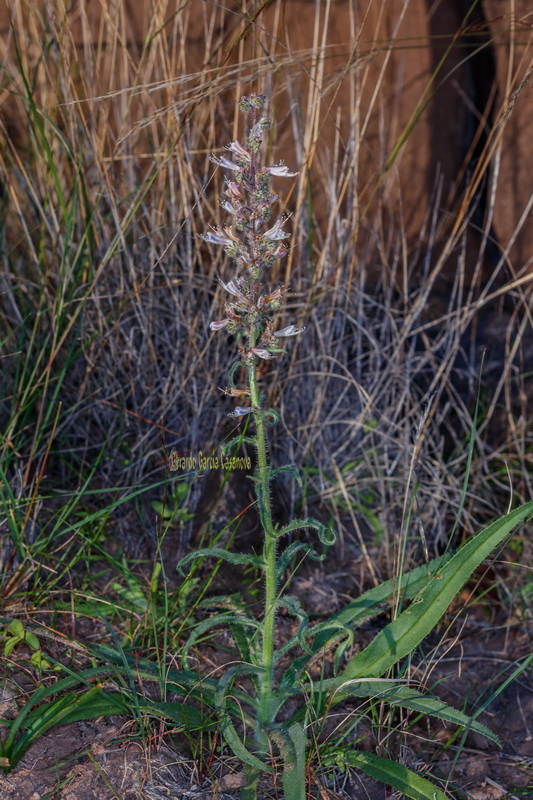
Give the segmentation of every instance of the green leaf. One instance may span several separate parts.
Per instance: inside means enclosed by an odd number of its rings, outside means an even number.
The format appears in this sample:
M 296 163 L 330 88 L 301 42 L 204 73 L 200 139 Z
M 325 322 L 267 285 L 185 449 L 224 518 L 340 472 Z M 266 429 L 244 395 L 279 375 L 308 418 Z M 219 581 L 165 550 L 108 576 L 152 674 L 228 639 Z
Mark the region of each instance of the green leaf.
M 21 640 L 24 638 L 25 632 L 23 625 L 19 620 L 13 620 L 10 624 L 8 628 L 9 632 L 14 636 Z
M 257 443 L 255 438 L 250 437 L 248 436 L 240 435 L 233 438 L 228 442 L 224 444 L 220 448 L 225 456 L 231 455 L 231 451 L 236 445 L 240 445 L 243 443 L 247 443 L 256 446 Z
M 396 578 L 387 581 L 368 591 L 324 622 L 316 626 L 313 630 L 316 636 L 312 649 L 316 651 L 327 644 L 332 637 L 331 628 L 339 628 L 339 623 L 347 627 L 359 626 L 370 619 L 382 613 L 385 604 L 396 594 L 401 591 L 404 599 L 412 599 L 427 585 L 432 576 L 440 570 L 451 559 L 453 555 L 446 555 L 433 560 L 404 574 L 400 580 Z
M 269 479 L 277 477 L 280 474 L 284 472 L 289 472 L 295 480 L 300 488 L 300 490 L 303 486 L 302 479 L 299 472 L 294 465 L 286 465 L 279 467 L 275 468 L 270 471 Z
M 103 716 L 126 714 L 131 713 L 121 694 L 115 693 L 109 694 L 99 690 L 95 690 L 80 695 L 69 710 L 52 722 L 52 724 L 63 724 L 97 718 Z M 59 700 L 41 706 L 27 715 L 23 726 L 33 726 L 41 718 L 54 711 L 54 706 L 58 707 Z
M 61 681 L 69 681 L 68 685 L 75 685 L 82 682 L 82 678 L 93 677 L 114 672 L 130 676 L 134 674 L 137 679 L 150 680 L 160 684 L 161 677 L 159 665 L 145 658 L 140 658 L 119 650 L 107 644 L 91 645 L 87 649 L 93 657 L 104 659 L 115 666 L 111 667 L 100 667 L 79 673 L 81 680 L 63 679 L 51 687 L 47 687 L 48 694 L 52 694 L 55 686 L 59 692 Z M 200 678 L 197 671 L 165 669 L 166 685 L 170 687 L 173 693 L 205 702 L 214 691 L 217 681 L 204 676 Z
M 456 595 L 474 571 L 492 551 L 497 546 L 509 535 L 516 526 L 533 513 L 533 502 L 529 502 L 494 522 L 467 542 L 431 580 L 428 584 L 416 597 L 408 608 L 382 630 L 364 650 L 352 658 L 343 673 L 345 678 L 360 678 L 378 677 L 407 655 L 412 652 L 436 625 Z
M 139 613 L 146 613 L 148 606 L 148 602 L 139 585 L 136 581 L 128 580 L 128 587 L 124 587 L 116 581 L 113 581 L 111 585 L 113 589 L 123 601 L 126 604 Z
M 63 723 L 73 711 L 82 706 L 89 703 L 99 691 L 99 687 L 94 687 L 83 695 L 79 696 L 71 693 L 57 700 L 47 704 L 37 709 L 32 713 L 30 723 L 28 724 L 29 715 L 28 710 L 32 701 L 40 690 L 36 691 L 31 699 L 14 721 L 4 744 L 4 752 L 9 758 L 10 770 L 16 765 L 36 739 L 42 735 L 50 728 L 59 723 Z M 27 727 L 26 732 L 16 741 L 16 732 L 22 727 Z
M 341 657 L 343 652 L 353 639 L 353 630 L 357 627 L 383 611 L 385 603 L 401 589 L 404 599 L 412 599 L 427 585 L 431 577 L 448 561 L 452 558 L 451 554 L 440 557 L 410 571 L 402 576 L 400 586 L 397 579 L 389 580 L 366 592 L 357 599 L 325 621 L 315 626 L 309 632 L 314 638 L 311 644 L 311 654 L 306 654 L 293 660 L 282 679 L 282 684 L 289 687 L 298 682 L 298 677 L 306 669 L 309 662 L 321 650 L 329 650 L 336 645 L 340 648 L 336 655 L 336 661 Z
M 240 624 L 230 624 L 229 626 L 243 662 L 256 662 L 256 656 L 260 657 L 260 639 L 254 631 L 250 635 L 246 628 Z M 243 618 L 249 618 L 248 610 L 248 606 L 241 597 L 224 595 L 206 598 L 199 603 L 199 607 L 220 607 L 227 613 L 234 614 L 240 620 Z
M 193 707 L 177 702 L 168 701 L 164 702 L 160 701 L 153 701 L 146 698 L 142 698 L 139 703 L 139 707 L 142 713 L 148 713 L 171 721 L 183 730 L 190 732 L 197 730 L 204 731 L 211 730 L 218 727 L 218 720 L 211 719 Z
M 293 723 L 288 730 L 288 735 L 292 746 L 290 752 L 285 757 L 285 764 L 283 774 L 283 784 L 285 800 L 305 800 L 306 796 L 306 784 L 305 775 L 307 739 L 304 731 L 302 727 L 299 723 Z
M 230 712 L 228 707 L 229 701 L 234 699 L 236 695 L 234 684 L 235 679 L 248 675 L 255 678 L 265 673 L 263 668 L 250 665 L 238 664 L 235 667 L 230 667 L 219 680 L 215 697 L 215 703 L 221 716 L 220 728 L 223 737 L 233 752 L 242 762 L 255 770 L 273 772 L 273 769 L 266 764 L 246 748 L 241 738 L 238 734 L 231 720 Z M 238 709 L 233 709 L 233 714 L 237 713 L 245 723 L 248 718 L 245 710 L 241 704 Z M 254 718 L 257 719 L 258 706 L 257 701 L 251 696 L 244 700 L 254 707 Z M 254 777 L 252 783 L 256 782 Z
M 260 410 L 256 412 L 256 416 L 263 420 L 267 426 L 273 427 L 279 423 L 280 417 L 279 412 L 274 409 L 266 409 L 264 410 Z
M 275 656 L 275 661 L 279 661 L 289 650 L 298 645 L 305 651 L 311 651 L 305 639 L 305 635 L 309 622 L 308 616 L 301 605 L 298 599 L 290 595 L 283 595 L 277 602 L 277 607 L 285 607 L 290 614 L 296 617 L 299 621 L 299 625 L 296 634 L 292 637 L 282 646 L 277 649 Z
M 27 727 L 26 731 L 20 738 L 13 747 L 13 753 L 12 762 L 16 763 L 32 743 L 47 730 L 54 725 L 60 722 L 77 699 L 75 693 L 69 693 L 61 698 L 45 705 L 37 710 L 30 725 L 26 726 L 26 718 L 23 727 Z
M 33 652 L 30 661 L 33 665 L 39 669 L 43 670 L 52 669 L 52 665 L 43 655 L 42 651 L 40 649 Z
M 40 650 L 40 644 L 38 638 L 32 632 L 27 632 L 25 635 L 25 640 L 31 650 L 36 651 Z
M 243 763 L 247 764 L 257 770 L 267 772 L 273 772 L 273 768 L 269 766 L 248 750 L 247 750 L 236 731 L 228 715 L 225 715 L 221 724 L 221 731 L 224 738 L 236 757 L 240 759 Z
M 336 689 L 332 702 L 336 703 L 349 696 L 362 697 L 370 697 L 374 699 L 382 699 L 391 705 L 410 709 L 471 730 L 482 735 L 500 745 L 500 739 L 487 727 L 477 722 L 468 715 L 448 705 L 436 697 L 424 694 L 408 686 L 393 684 L 383 680 L 371 681 L 345 680 L 342 676 L 334 679 L 323 681 L 317 686 L 320 690 L 329 689 Z
M 16 645 L 23 641 L 23 637 L 13 636 L 6 639 L 4 647 L 4 657 L 9 657 Z
M 342 753 L 342 763 L 348 766 L 359 769 L 375 779 L 392 786 L 412 800 L 450 800 L 441 790 L 428 780 L 417 773 L 400 764 L 388 759 L 382 758 L 372 753 L 356 751 Z
M 278 583 L 283 578 L 283 574 L 290 562 L 298 551 L 304 551 L 299 558 L 309 557 L 315 561 L 323 561 L 327 555 L 316 553 L 311 545 L 303 542 L 291 542 L 279 555 L 276 566 L 276 582 Z
M 231 365 L 228 374 L 228 381 L 231 388 L 236 389 L 237 387 L 235 386 L 234 379 L 235 372 L 240 368 L 248 368 L 245 362 L 238 360 Z
M 177 570 L 182 574 L 184 574 L 182 569 L 184 565 L 194 560 L 208 557 L 212 557 L 225 560 L 233 564 L 240 565 L 242 564 L 262 569 L 265 563 L 259 558 L 250 554 L 242 554 L 229 552 L 221 548 L 204 548 L 191 553 L 181 559 L 177 566 Z
M 312 528 L 316 530 L 322 544 L 329 546 L 333 545 L 337 539 L 335 532 L 316 519 L 311 517 L 308 517 L 304 519 L 294 519 L 282 528 L 276 531 L 276 537 L 280 537 L 284 535 L 300 529 Z
M 227 669 L 220 679 L 217 686 L 214 698 L 214 703 L 216 707 L 226 713 L 230 689 L 232 698 L 238 695 L 234 685 L 235 679 L 247 676 L 251 676 L 255 679 L 261 677 L 264 673 L 264 667 L 241 663 Z M 252 706 L 256 713 L 260 704 L 254 695 L 250 694 L 243 698 L 244 702 Z M 240 711 L 241 717 L 245 713 L 244 708 L 241 707 Z
M 230 625 L 248 626 L 257 630 L 261 627 L 260 623 L 251 617 L 247 617 L 243 615 L 231 614 L 217 614 L 197 624 L 190 635 L 183 649 L 183 655 L 186 656 L 192 646 L 205 632 L 214 627 L 221 625 L 225 626 Z

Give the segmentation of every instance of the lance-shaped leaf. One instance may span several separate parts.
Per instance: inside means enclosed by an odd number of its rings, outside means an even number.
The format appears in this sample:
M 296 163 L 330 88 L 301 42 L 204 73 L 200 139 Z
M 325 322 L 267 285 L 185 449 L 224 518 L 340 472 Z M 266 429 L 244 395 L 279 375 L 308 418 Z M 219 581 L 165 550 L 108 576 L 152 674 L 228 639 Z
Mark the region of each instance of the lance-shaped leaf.
M 291 532 L 302 529 L 311 528 L 316 530 L 322 544 L 329 546 L 333 545 L 336 540 L 336 535 L 334 531 L 326 526 L 315 518 L 309 517 L 304 519 L 295 519 L 282 528 L 276 531 L 276 536 L 280 537 Z
M 292 542 L 279 555 L 276 567 L 276 582 L 279 583 L 283 576 L 285 570 L 298 551 L 303 551 L 301 557 L 309 557 L 315 561 L 323 561 L 327 555 L 323 554 L 319 554 L 314 551 L 312 545 L 302 542 Z M 312 632 L 314 634 L 315 630 L 314 628 Z
M 339 629 L 356 628 L 376 616 L 382 613 L 388 601 L 401 591 L 404 600 L 414 598 L 427 585 L 434 574 L 438 572 L 453 557 L 451 553 L 433 560 L 402 575 L 400 580 L 394 578 L 378 585 L 364 593 L 356 600 L 346 606 L 327 620 L 313 627 L 313 633 L 315 637 L 312 648 L 314 652 L 326 647 L 333 646 L 333 642 L 338 639 Z
M 350 660 L 343 674 L 345 678 L 362 678 L 379 677 L 395 664 L 414 650 L 436 625 L 456 595 L 474 571 L 493 550 L 502 543 L 518 524 L 533 514 L 533 502 L 529 502 L 494 522 L 467 542 L 433 577 L 405 611 L 383 629 L 363 651 Z
M 233 438 L 228 442 L 220 446 L 224 455 L 231 455 L 233 449 L 240 446 L 243 443 L 248 443 L 252 445 L 256 446 L 256 440 L 250 436 L 241 435 Z
M 461 727 L 467 728 L 486 737 L 497 744 L 501 744 L 499 737 L 483 724 L 477 722 L 470 716 L 448 705 L 436 697 L 422 693 L 413 688 L 386 680 L 344 680 L 338 678 L 323 681 L 317 686 L 321 690 L 335 689 L 334 694 L 328 696 L 328 705 L 334 704 L 350 696 L 362 698 L 366 697 L 383 700 L 391 705 L 404 708 L 437 718 L 444 722 L 448 722 Z
M 301 605 L 298 599 L 290 595 L 283 595 L 277 602 L 277 607 L 285 607 L 289 613 L 295 616 L 299 621 L 299 625 L 296 634 L 292 637 L 283 645 L 279 647 L 275 655 L 275 661 L 279 661 L 289 650 L 298 645 L 303 649 L 307 651 L 309 648 L 305 639 L 305 635 L 309 622 L 308 616 Z
M 382 758 L 372 753 L 352 751 L 337 755 L 336 762 L 361 770 L 373 778 L 385 784 L 392 786 L 411 800 L 449 800 L 449 797 L 430 781 L 404 766 L 388 759 Z
M 306 670 L 310 662 L 318 657 L 321 651 L 330 650 L 335 647 L 335 666 L 339 663 L 346 649 L 353 644 L 355 630 L 365 622 L 383 612 L 387 602 L 401 589 L 404 600 L 414 598 L 428 583 L 432 575 L 439 571 L 452 557 L 452 553 L 433 560 L 427 564 L 416 568 L 403 575 L 400 584 L 397 579 L 389 580 L 366 592 L 357 599 L 328 619 L 316 625 L 308 631 L 311 651 L 295 658 L 287 668 L 280 681 L 280 687 L 287 691 L 293 686 L 297 692 L 300 677 Z M 284 568 L 298 549 L 306 547 L 304 543 L 292 543 L 280 556 L 280 562 L 284 559 Z M 317 557 L 311 552 L 307 552 L 312 558 Z M 346 678 L 342 677 L 336 685 Z M 282 577 L 279 573 L 278 580 Z
M 278 726 L 269 732 L 269 736 L 279 749 L 284 761 L 283 779 L 284 797 L 288 800 L 306 800 L 306 785 L 305 774 L 307 739 L 303 727 L 298 723 L 294 723 L 286 730 Z
M 228 707 L 229 692 L 234 693 L 233 683 L 236 678 L 251 675 L 254 679 L 265 673 L 263 668 L 255 666 L 240 664 L 227 670 L 219 682 L 215 698 L 215 702 L 221 713 L 221 733 L 234 754 L 244 763 L 260 771 L 273 772 L 273 768 L 265 763 L 247 748 L 233 725 Z M 248 702 L 255 707 L 257 713 L 257 703 L 253 698 L 249 698 Z M 244 717 L 244 710 L 241 706 L 241 713 Z

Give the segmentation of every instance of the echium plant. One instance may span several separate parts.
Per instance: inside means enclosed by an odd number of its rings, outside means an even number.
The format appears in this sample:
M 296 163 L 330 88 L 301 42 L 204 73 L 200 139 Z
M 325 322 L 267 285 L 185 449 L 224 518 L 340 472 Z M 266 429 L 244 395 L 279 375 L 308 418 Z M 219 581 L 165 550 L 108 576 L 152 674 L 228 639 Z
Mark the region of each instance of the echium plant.
M 251 565 L 262 573 L 264 586 L 262 613 L 255 617 L 236 596 L 208 599 L 209 606 L 221 610 L 197 624 L 183 649 L 184 666 L 189 667 L 191 648 L 208 630 L 228 626 L 240 655 L 217 681 L 211 678 L 202 681 L 201 700 L 215 707 L 224 741 L 245 766 L 241 800 L 256 800 L 260 773 L 273 773 L 281 760 L 285 800 L 305 800 L 308 740 L 319 744 L 319 732 L 333 705 L 354 697 L 374 699 L 420 714 L 424 713 L 499 741 L 493 733 L 474 719 L 403 681 L 386 678 L 392 668 L 412 653 L 436 624 L 472 572 L 519 523 L 533 513 L 533 502 L 522 506 L 471 538 L 455 555 L 450 553 L 375 587 L 325 621 L 312 625 L 297 599 L 280 591 L 281 582 L 296 553 L 317 558 L 311 545 L 296 541 L 286 543 L 287 536 L 300 529 L 313 528 L 322 542 L 332 545 L 336 536 L 314 518 L 295 519 L 282 526 L 274 523 L 270 498 L 271 483 L 284 470 L 301 483 L 295 466 L 272 467 L 268 457 L 267 430 L 278 421 L 278 412 L 265 406 L 266 398 L 258 383 L 258 361 L 277 358 L 284 353 L 279 340 L 303 332 L 293 324 L 277 329 L 277 318 L 286 289 L 264 287 L 269 268 L 288 252 L 284 216 L 271 225 L 272 206 L 278 199 L 268 188 L 271 176 L 295 176 L 284 164 L 260 165 L 261 141 L 271 122 L 262 113 L 266 98 L 254 93 L 240 101 L 240 109 L 249 116 L 250 125 L 244 145 L 236 140 L 227 146 L 228 156 L 212 156 L 210 160 L 228 172 L 222 204 L 232 223 L 204 234 L 202 240 L 223 247 L 237 265 L 237 276 L 222 285 L 228 295 L 223 319 L 211 323 L 212 330 L 225 329 L 236 338 L 238 354 L 229 371 L 227 392 L 239 402 L 230 416 L 249 420 L 248 429 L 225 446 L 230 453 L 244 441 L 256 448 L 257 462 L 253 479 L 264 540 L 261 555 L 238 554 L 214 546 L 192 553 L 180 562 L 180 569 L 191 560 L 213 556 L 237 564 Z M 358 768 L 416 800 L 446 800 L 447 794 L 423 776 L 390 759 L 357 750 L 347 741 L 354 724 L 348 713 L 344 733 L 339 726 L 338 740 L 323 745 L 320 760 L 323 767 Z M 403 608 L 363 651 L 350 656 L 356 628 L 389 607 Z M 296 632 L 284 642 L 275 629 L 280 608 L 297 620 Z M 320 668 L 320 679 L 313 680 L 309 670 L 329 650 L 333 650 L 329 676 Z M 193 676 L 192 669 L 179 676 L 185 686 Z M 236 385 L 236 375 L 245 376 L 243 385 Z

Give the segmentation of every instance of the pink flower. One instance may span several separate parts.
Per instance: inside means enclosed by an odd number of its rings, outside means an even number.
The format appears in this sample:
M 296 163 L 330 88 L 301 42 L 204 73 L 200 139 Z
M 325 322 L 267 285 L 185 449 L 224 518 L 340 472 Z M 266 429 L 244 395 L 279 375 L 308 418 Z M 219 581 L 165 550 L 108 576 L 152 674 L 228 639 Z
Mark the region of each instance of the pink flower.
M 272 334 L 276 337 L 280 337 L 291 336 L 296 335 L 305 330 L 305 328 L 297 328 L 293 325 L 290 325 Z
M 238 141 L 235 141 L 230 143 L 226 148 L 231 151 L 236 155 L 238 159 L 245 161 L 248 163 L 251 161 L 251 157 L 249 153 L 242 146 Z
M 216 156 L 212 154 L 210 156 L 210 160 L 217 165 L 224 168 L 239 171 L 240 167 L 236 164 L 224 156 L 220 157 Z
M 253 409 L 249 407 L 243 407 L 237 406 L 233 411 L 228 414 L 228 416 L 235 417 L 241 417 L 246 415 L 250 413 Z
M 299 172 L 290 172 L 287 166 L 280 162 L 279 164 L 266 167 L 263 167 L 262 170 L 267 172 L 271 175 L 281 177 L 287 177 L 296 176 Z
M 226 284 L 222 281 L 220 281 L 223 288 L 231 294 L 236 297 L 240 299 L 245 299 L 235 282 L 231 280 Z
M 230 321 L 230 320 L 231 319 L 227 318 L 219 321 L 212 321 L 210 324 L 210 329 L 213 331 L 217 331 L 222 329 L 226 327 Z
M 244 195 L 241 188 L 237 182 L 231 181 L 227 181 L 227 185 L 226 194 L 232 199 L 243 199 Z
M 263 238 L 273 241 L 284 239 L 290 236 L 290 234 L 282 230 L 283 219 L 279 219 L 270 229 L 263 233 Z
M 205 234 L 199 236 L 199 238 L 209 243 L 228 246 L 231 246 L 233 243 L 231 239 L 215 231 L 210 231 Z
M 272 359 L 276 357 L 267 350 L 263 348 L 257 348 L 253 347 L 249 352 L 263 359 L 268 360 Z

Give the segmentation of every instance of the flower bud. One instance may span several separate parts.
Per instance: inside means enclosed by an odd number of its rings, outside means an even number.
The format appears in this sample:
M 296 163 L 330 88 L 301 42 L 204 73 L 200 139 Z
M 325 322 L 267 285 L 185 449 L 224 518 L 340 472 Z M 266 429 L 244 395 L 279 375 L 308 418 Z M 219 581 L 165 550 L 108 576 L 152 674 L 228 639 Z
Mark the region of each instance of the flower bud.
M 250 396 L 250 391 L 246 389 L 235 389 L 230 387 L 226 387 L 228 388 L 222 390 L 226 395 L 235 396 L 235 397 L 240 396 Z

